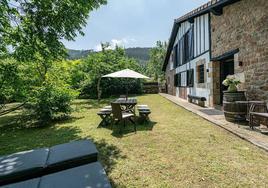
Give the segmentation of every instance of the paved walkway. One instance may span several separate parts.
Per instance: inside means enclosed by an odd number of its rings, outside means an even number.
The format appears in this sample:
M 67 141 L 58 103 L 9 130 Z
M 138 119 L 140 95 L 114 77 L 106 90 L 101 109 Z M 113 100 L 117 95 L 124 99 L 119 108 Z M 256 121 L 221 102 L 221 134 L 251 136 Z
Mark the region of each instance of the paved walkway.
M 242 138 L 263 149 L 267 151 L 268 153 L 268 136 L 260 133 L 261 132 L 254 131 L 249 128 L 249 126 L 242 125 L 234 123 L 231 123 L 225 120 L 224 114 L 222 111 L 211 108 L 203 108 L 197 105 L 189 103 L 187 101 L 174 96 L 162 93 L 160 95 L 165 98 L 182 107 L 189 111 L 194 113 L 215 124 Z

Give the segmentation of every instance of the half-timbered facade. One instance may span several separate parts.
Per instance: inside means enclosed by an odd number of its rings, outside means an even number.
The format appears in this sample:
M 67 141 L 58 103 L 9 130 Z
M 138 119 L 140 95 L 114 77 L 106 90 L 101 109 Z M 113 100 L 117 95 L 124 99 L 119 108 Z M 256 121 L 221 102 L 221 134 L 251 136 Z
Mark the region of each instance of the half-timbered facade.
M 210 92 L 209 88 L 211 81 L 208 75 L 209 71 L 210 53 L 210 46 L 209 23 L 210 15 L 206 13 L 190 20 L 187 20 L 179 24 L 177 30 L 176 37 L 172 46 L 171 54 L 168 63 L 167 67 L 171 73 L 166 75 L 167 80 L 173 80 L 173 83 L 168 83 L 169 90 L 170 94 L 172 94 L 184 99 L 187 99 L 188 94 L 209 98 Z M 209 102 L 206 103 L 209 105 Z
M 163 68 L 166 74 L 167 92 L 172 95 L 174 95 L 183 99 L 187 99 L 189 95 L 199 97 L 206 98 L 205 106 L 214 106 L 215 102 L 215 96 L 213 88 L 215 85 L 213 81 L 214 69 L 211 59 L 211 15 L 215 15 L 217 16 L 222 14 L 222 8 L 237 2 L 240 0 L 214 0 L 175 20 L 170 38 L 166 56 Z

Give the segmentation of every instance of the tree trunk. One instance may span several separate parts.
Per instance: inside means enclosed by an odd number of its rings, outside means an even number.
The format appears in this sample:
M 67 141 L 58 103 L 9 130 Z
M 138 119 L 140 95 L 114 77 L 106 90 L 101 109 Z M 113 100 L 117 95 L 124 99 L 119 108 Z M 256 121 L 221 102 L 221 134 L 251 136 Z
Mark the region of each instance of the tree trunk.
M 98 97 L 97 95 L 98 99 L 98 102 L 100 102 L 102 92 L 101 89 L 100 85 L 101 81 L 101 77 L 98 78 L 97 87 L 97 93 Z
M 17 106 L 6 110 L 0 111 L 0 116 L 2 116 L 17 110 L 22 107 L 27 103 L 25 102 Z M 4 107 L 5 106 L 1 107 L 4 108 Z

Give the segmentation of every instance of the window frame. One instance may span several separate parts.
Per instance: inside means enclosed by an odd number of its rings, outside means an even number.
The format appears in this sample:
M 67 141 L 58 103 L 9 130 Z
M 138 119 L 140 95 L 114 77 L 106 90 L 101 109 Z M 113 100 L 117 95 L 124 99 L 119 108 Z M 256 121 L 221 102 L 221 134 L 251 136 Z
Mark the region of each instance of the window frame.
M 194 87 L 194 69 L 191 69 L 187 70 L 187 86 L 190 87 Z
M 197 67 L 198 76 L 198 80 L 197 78 L 199 84 L 204 83 L 205 83 L 205 65 L 203 64 L 199 65 Z M 202 70 L 204 71 L 201 71 Z

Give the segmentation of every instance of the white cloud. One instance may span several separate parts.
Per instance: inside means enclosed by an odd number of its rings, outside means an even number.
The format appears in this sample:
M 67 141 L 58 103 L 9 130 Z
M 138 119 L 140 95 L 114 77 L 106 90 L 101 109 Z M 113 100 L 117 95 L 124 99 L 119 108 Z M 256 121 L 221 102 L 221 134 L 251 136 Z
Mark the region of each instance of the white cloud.
M 102 49 L 102 48 L 101 44 L 97 44 L 99 45 L 95 46 L 94 50 L 97 51 L 101 51 Z
M 137 41 L 133 38 L 125 37 L 127 38 L 117 39 L 113 39 L 109 42 L 110 46 L 108 49 L 115 49 L 116 46 L 125 47 L 125 45 L 129 45 L 128 44 L 136 42 Z M 97 51 L 101 51 L 102 49 L 102 48 L 101 44 L 99 44 L 95 46 L 94 50 Z

